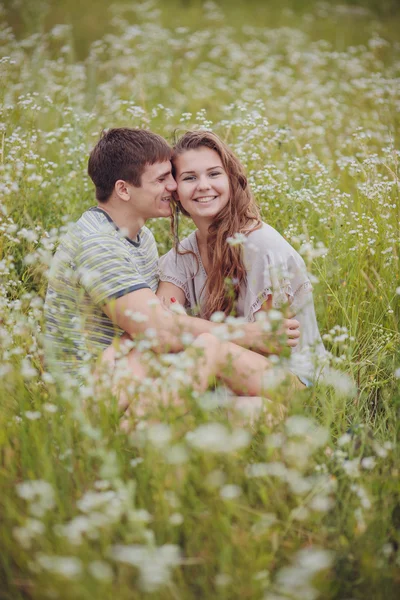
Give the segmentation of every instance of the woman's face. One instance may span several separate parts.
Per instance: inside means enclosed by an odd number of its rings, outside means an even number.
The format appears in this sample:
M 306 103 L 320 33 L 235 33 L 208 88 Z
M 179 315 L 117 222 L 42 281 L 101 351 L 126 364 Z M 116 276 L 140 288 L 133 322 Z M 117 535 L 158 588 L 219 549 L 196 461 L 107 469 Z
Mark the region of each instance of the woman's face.
M 199 218 L 211 220 L 229 203 L 230 193 L 228 176 L 223 167 L 219 154 L 214 150 L 203 146 L 197 149 L 186 151 L 174 159 L 175 173 L 177 185 L 177 195 L 182 206 L 195 221 Z

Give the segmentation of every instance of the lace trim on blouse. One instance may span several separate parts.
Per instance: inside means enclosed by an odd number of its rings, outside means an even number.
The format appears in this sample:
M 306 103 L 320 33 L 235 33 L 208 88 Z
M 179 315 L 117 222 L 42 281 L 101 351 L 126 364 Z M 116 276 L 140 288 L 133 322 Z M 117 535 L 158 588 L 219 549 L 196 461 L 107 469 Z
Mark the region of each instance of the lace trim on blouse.
M 255 319 L 254 314 L 261 308 L 263 303 L 267 300 L 270 295 L 273 299 L 273 307 L 278 308 L 284 304 L 289 300 L 289 304 L 294 303 L 297 296 L 303 292 L 313 291 L 312 285 L 310 281 L 306 281 L 299 286 L 293 293 L 290 283 L 284 283 L 280 288 L 274 292 L 270 288 L 266 288 L 258 294 L 256 299 L 250 307 L 248 314 L 248 320 L 254 321 Z
M 247 317 L 249 321 L 255 321 L 254 313 L 258 311 L 270 295 L 273 299 L 273 307 L 278 308 L 287 302 L 289 296 L 289 303 L 292 303 L 294 297 L 290 283 L 286 283 L 281 286 L 279 290 L 272 291 L 271 288 L 266 288 L 261 292 L 257 296 L 255 300 L 250 307 Z
M 313 289 L 311 282 L 308 279 L 307 281 L 300 285 L 296 290 L 293 295 L 293 298 L 295 298 L 297 294 L 301 293 L 303 291 L 312 291 Z

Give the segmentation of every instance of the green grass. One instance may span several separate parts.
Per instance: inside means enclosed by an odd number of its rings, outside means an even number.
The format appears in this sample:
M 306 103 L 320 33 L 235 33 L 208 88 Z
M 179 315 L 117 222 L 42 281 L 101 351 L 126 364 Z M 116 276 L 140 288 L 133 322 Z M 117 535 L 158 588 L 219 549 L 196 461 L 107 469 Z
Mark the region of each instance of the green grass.
M 128 10 L 99 1 L 95 3 L 61 2 L 4 3 L 0 14 L 5 26 L 1 36 L 0 101 L 0 557 L 0 600 L 179 599 L 205 598 L 278 600 L 398 598 L 400 517 L 398 422 L 400 404 L 399 135 L 399 15 L 396 2 L 370 3 L 259 2 L 206 4 L 198 1 L 131 3 Z M 185 390 L 184 407 L 162 406 L 150 387 L 153 410 L 129 433 L 122 431 L 115 401 L 106 389 L 102 393 L 55 384 L 44 368 L 42 344 L 42 303 L 46 287 L 46 272 L 59 236 L 68 224 L 95 202 L 92 186 L 86 174 L 87 155 L 104 126 L 146 126 L 172 140 L 176 131 L 201 126 L 210 127 L 228 141 L 243 161 L 265 220 L 278 229 L 303 254 L 315 279 L 314 292 L 319 325 L 335 367 L 355 378 L 356 394 L 345 388 L 340 376 L 333 386 L 315 388 L 291 397 L 284 388 L 278 393 L 289 409 L 283 420 L 273 407 L 252 426 L 225 405 L 210 410 L 205 401 L 218 405 L 218 393 L 202 399 Z M 168 220 L 150 222 L 162 254 L 171 247 Z M 39 493 L 18 484 L 39 481 Z M 183 220 L 182 237 L 193 225 Z

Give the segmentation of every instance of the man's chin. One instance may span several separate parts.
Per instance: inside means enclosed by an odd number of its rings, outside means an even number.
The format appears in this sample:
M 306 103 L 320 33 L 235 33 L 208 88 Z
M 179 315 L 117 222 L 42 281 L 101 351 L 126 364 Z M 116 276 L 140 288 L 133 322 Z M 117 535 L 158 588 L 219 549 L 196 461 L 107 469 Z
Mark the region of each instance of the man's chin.
M 171 217 L 172 213 L 171 207 L 165 207 L 161 212 L 162 214 L 158 215 L 161 217 Z

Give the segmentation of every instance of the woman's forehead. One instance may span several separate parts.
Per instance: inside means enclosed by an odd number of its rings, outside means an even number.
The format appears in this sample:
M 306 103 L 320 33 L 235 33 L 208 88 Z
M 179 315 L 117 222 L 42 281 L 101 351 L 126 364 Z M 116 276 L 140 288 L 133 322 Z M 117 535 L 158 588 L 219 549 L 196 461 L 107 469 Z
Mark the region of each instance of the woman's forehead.
M 222 162 L 218 153 L 214 150 L 204 146 L 199 147 L 199 148 L 187 150 L 177 156 L 174 160 L 174 165 L 178 171 L 195 170 L 199 168 L 210 168 L 218 166 L 222 166 Z

